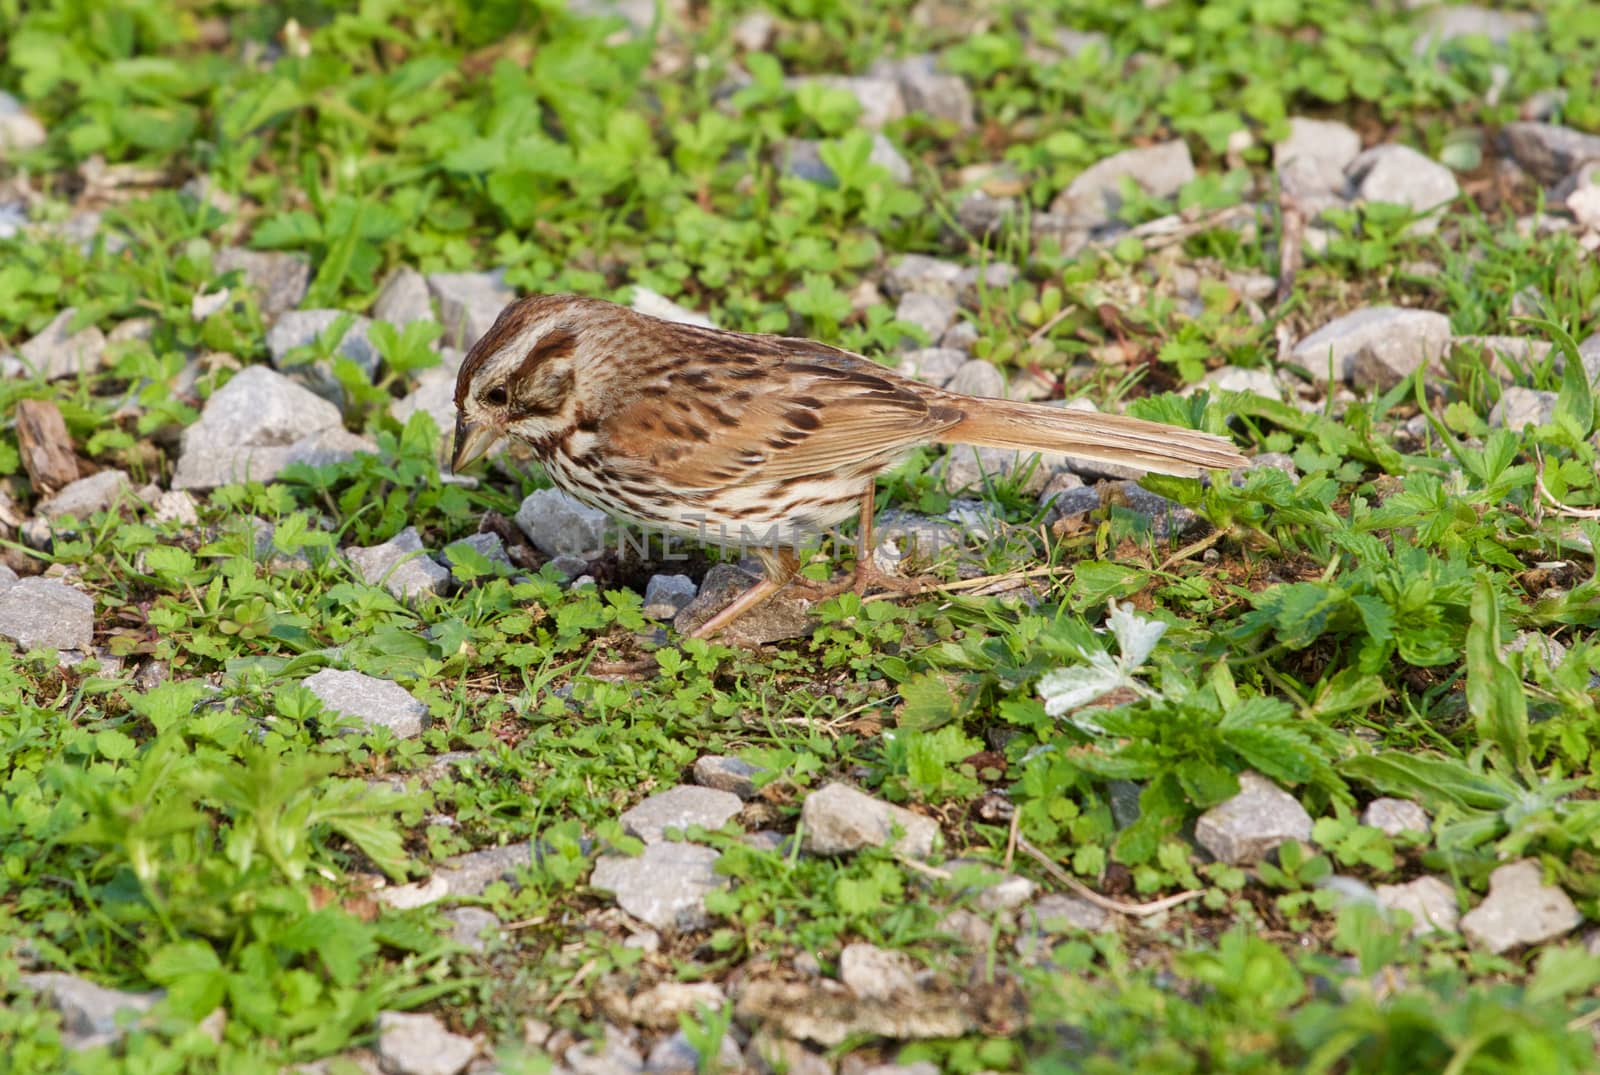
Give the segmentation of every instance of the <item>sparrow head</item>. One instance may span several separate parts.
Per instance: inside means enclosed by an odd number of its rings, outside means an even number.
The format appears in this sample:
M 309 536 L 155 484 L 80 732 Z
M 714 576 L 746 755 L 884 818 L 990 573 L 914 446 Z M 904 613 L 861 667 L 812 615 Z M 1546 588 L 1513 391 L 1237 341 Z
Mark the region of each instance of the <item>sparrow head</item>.
M 453 467 L 457 472 L 487 452 L 503 436 L 510 435 L 533 443 L 571 423 L 577 382 L 583 306 L 592 301 L 564 295 L 535 295 L 514 302 L 503 311 L 489 331 L 476 342 L 463 361 L 457 376 L 455 395 L 457 413 Z

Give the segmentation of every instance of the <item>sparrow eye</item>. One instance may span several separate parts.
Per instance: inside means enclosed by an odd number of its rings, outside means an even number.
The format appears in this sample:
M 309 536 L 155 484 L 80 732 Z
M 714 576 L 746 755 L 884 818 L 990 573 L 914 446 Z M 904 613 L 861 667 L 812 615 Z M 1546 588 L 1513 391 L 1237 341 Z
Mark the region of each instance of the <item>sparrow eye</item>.
M 498 385 L 489 389 L 482 398 L 489 404 L 495 406 L 503 406 L 507 404 L 508 400 L 508 394 L 506 388 L 502 385 Z

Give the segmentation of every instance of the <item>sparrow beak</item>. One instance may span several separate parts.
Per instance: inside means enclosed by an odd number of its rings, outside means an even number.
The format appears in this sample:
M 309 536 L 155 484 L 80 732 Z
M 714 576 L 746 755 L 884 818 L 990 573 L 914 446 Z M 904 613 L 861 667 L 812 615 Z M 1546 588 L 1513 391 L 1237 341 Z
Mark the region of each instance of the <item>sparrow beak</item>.
M 499 438 L 498 431 L 485 426 L 471 423 L 458 415 L 455 428 L 455 441 L 452 470 L 458 473 L 487 452 Z

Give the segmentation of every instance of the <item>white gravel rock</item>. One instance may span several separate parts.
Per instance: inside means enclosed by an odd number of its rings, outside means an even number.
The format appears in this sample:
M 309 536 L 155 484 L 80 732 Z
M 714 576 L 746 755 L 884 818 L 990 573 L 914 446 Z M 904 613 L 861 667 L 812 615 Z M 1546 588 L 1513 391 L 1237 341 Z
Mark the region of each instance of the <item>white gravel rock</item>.
M 547 557 L 567 556 L 591 559 L 603 553 L 608 516 L 603 511 L 586 506 L 569 495 L 556 489 L 539 489 L 525 498 L 513 520 L 536 548 Z
M 1313 821 L 1297 799 L 1260 774 L 1247 771 L 1239 775 L 1241 790 L 1237 795 L 1205 812 L 1197 821 L 1195 827 L 1195 839 L 1220 862 L 1236 865 L 1258 863 L 1285 840 L 1292 839 L 1305 843 L 1310 841 Z
M 939 830 L 938 824 L 931 819 L 877 799 L 845 784 L 832 783 L 808 794 L 802 807 L 803 847 L 809 853 L 821 855 L 840 855 L 875 846 L 889 846 L 914 858 L 925 858 L 932 852 Z
M 452 577 L 449 571 L 427 555 L 418 533 L 414 527 L 407 527 L 385 543 L 370 547 L 351 547 L 345 550 L 347 557 L 364 580 L 373 585 L 383 585 L 395 597 L 406 600 L 425 594 L 438 595 L 447 593 L 452 586 Z
M 687 576 L 680 574 L 656 574 L 647 581 L 643 601 L 643 612 L 654 619 L 671 620 L 694 600 L 698 593 L 698 586 Z
M 89 325 L 76 332 L 70 332 L 70 324 L 79 311 L 74 307 L 67 307 L 34 336 L 17 348 L 17 355 L 26 369 L 48 380 L 56 380 L 96 371 L 102 365 L 107 346 L 106 336 L 96 325 Z
M 408 266 L 398 266 L 385 280 L 371 310 L 371 318 L 376 321 L 384 321 L 399 327 L 415 321 L 434 320 L 432 301 L 427 281 L 420 273 Z
M 372 323 L 368 318 L 334 309 L 314 309 L 310 310 L 293 310 L 283 314 L 268 331 L 266 341 L 273 365 L 283 371 L 291 351 L 311 345 L 341 317 L 350 317 L 350 324 L 339 340 L 338 354 L 353 361 L 369 379 L 377 373 L 380 357 L 367 336 Z
M 90 596 L 60 581 L 35 576 L 18 580 L 0 590 L 0 637 L 11 642 L 24 652 L 36 649 L 87 652 L 92 644 L 94 603 Z
M 163 991 L 133 993 L 109 989 L 71 974 L 59 972 L 22 974 L 17 981 L 19 988 L 36 994 L 62 1015 L 62 1044 L 74 1052 L 114 1043 L 124 1038 L 129 1022 L 135 1023 L 164 997 Z
M 1442 879 L 1431 876 L 1425 876 L 1401 885 L 1377 885 L 1376 890 L 1378 904 L 1387 911 L 1405 911 L 1412 919 L 1411 933 L 1416 937 L 1433 932 L 1453 933 L 1458 932 L 1460 917 L 1454 888 Z
M 397 738 L 412 738 L 421 734 L 428 721 L 427 707 L 396 683 L 353 671 L 324 669 L 304 679 L 302 684 L 315 695 L 327 710 L 358 720 L 369 729 L 388 728 Z
M 1550 425 L 1553 421 L 1559 394 L 1552 391 L 1532 389 L 1514 385 L 1504 388 L 1500 399 L 1491 410 L 1488 420 L 1490 427 L 1519 430 L 1528 426 Z
M 385 1011 L 378 1015 L 377 1051 L 381 1068 L 390 1075 L 460 1075 L 477 1054 L 479 1048 L 471 1039 L 449 1032 L 438 1018 L 432 1014 Z
M 648 843 L 640 856 L 603 855 L 596 863 L 590 882 L 594 888 L 612 893 L 623 910 L 660 931 L 690 931 L 704 928 L 711 920 L 703 902 L 707 894 L 726 885 L 728 879 L 716 874 L 715 865 L 721 854 L 713 849 L 690 843 Z
M 897 999 L 914 997 L 918 990 L 916 978 L 916 965 L 903 953 L 884 949 L 870 944 L 857 942 L 845 946 L 839 957 L 839 977 L 847 988 L 859 998 L 866 1001 L 889 1002 Z
M 105 470 L 70 483 L 36 506 L 37 514 L 53 521 L 69 514 L 80 522 L 87 521 L 95 512 L 108 510 L 132 489 L 127 474 L 119 470 Z
M 1460 918 L 1461 929 L 1472 943 L 1496 953 L 1501 953 L 1520 946 L 1543 943 L 1565 935 L 1582 923 L 1583 917 L 1562 888 L 1544 883 L 1540 863 L 1533 859 L 1525 859 L 1496 868 L 1490 877 L 1488 894 L 1480 905 Z
M 292 462 L 316 465 L 350 458 L 357 451 L 372 451 L 371 443 L 344 430 L 338 407 L 266 366 L 248 366 L 208 399 L 199 420 L 184 431 L 180 456 L 172 482 L 173 489 L 208 489 L 234 481 L 270 481 Z
M 1114 223 L 1122 204 L 1120 186 L 1123 179 L 1131 179 L 1146 193 L 1153 197 L 1168 198 L 1175 196 L 1197 174 L 1186 141 L 1176 139 L 1164 143 L 1124 151 L 1102 159 L 1078 175 L 1051 204 L 1050 212 L 1066 217 L 1070 226 L 1085 229 L 1101 228 Z
M 1391 837 L 1407 832 L 1427 835 L 1431 827 L 1430 819 L 1426 810 L 1415 802 L 1398 798 L 1382 797 L 1370 802 L 1362 814 L 1362 824 L 1378 829 Z
M 1409 147 L 1401 145 L 1381 145 L 1363 152 L 1347 169 L 1360 200 L 1404 205 L 1420 213 L 1427 213 L 1449 203 L 1460 195 L 1460 186 L 1451 170 Z M 1412 234 L 1428 234 L 1438 229 L 1438 213 L 1415 219 L 1409 229 Z
M 1391 387 L 1401 377 L 1426 364 L 1436 363 L 1446 352 L 1452 338 L 1448 316 L 1436 312 L 1388 306 L 1362 308 L 1332 320 L 1298 342 L 1289 356 L 1319 384 L 1326 384 L 1331 359 L 1333 377 L 1340 382 L 1362 381 L 1380 388 Z
M 664 840 L 668 830 L 686 830 L 694 824 L 709 830 L 717 829 L 740 812 L 744 804 L 737 795 L 708 787 L 687 785 L 676 787 L 648 797 L 621 815 L 619 820 L 624 831 L 650 844 Z
M 18 153 L 37 148 L 46 142 L 48 133 L 39 120 L 26 110 L 18 99 L 9 93 L 0 90 L 0 161 L 8 160 Z
M 490 329 L 501 312 L 516 296 L 512 290 L 504 285 L 501 274 L 492 272 L 434 273 L 426 277 L 427 287 L 437 304 L 439 319 L 445 331 L 442 343 L 466 351 Z

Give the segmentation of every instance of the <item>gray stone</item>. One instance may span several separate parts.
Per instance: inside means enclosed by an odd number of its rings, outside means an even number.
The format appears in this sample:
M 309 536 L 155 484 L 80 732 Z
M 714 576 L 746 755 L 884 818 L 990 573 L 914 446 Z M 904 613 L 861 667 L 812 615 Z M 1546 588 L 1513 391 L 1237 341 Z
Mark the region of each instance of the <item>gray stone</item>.
M 1532 389 L 1519 386 L 1508 386 L 1503 391 L 1500 399 L 1491 410 L 1488 420 L 1491 427 L 1519 430 L 1527 426 L 1542 426 L 1552 424 L 1559 396 L 1557 392 Z
M 387 322 L 398 327 L 417 321 L 434 320 L 433 306 L 427 281 L 417 270 L 402 265 L 393 270 L 385 280 L 371 310 L 372 320 Z
M 732 645 L 753 646 L 807 636 L 813 628 L 808 613 L 809 603 L 787 591 L 781 592 L 734 621 L 716 636 L 717 641 Z M 689 634 L 756 583 L 758 577 L 733 564 L 722 563 L 713 566 L 706 574 L 697 596 L 673 621 L 674 630 L 681 635 Z
M 671 620 L 694 600 L 700 588 L 689 577 L 681 574 L 656 574 L 647 581 L 643 601 L 645 615 L 662 620 Z
M 1502 128 L 1501 137 L 1509 153 L 1522 167 L 1542 183 L 1549 185 L 1560 182 L 1586 162 L 1600 159 L 1600 135 L 1584 133 L 1563 126 L 1534 122 L 1513 122 Z
M 1085 515 L 1098 510 L 1104 505 L 1099 486 L 1089 486 L 1076 474 L 1069 471 L 1061 471 L 1053 474 L 1039 495 L 1039 502 L 1050 507 L 1047 520 L 1052 523 L 1058 520 Z
M 337 353 L 355 363 L 369 379 L 377 373 L 380 357 L 368 338 L 368 332 L 372 323 L 368 318 L 333 309 L 291 310 L 281 316 L 268 331 L 266 341 L 273 365 L 280 370 L 299 368 L 288 364 L 290 352 L 298 348 L 312 345 L 341 317 L 350 317 L 350 322 L 337 347 Z
M 770 13 L 757 10 L 741 16 L 735 23 L 730 32 L 730 37 L 739 48 L 746 52 L 764 52 L 771 44 L 777 31 L 777 21 Z
M 964 362 L 943 385 L 948 391 L 969 395 L 993 398 L 1004 398 L 1006 393 L 1005 377 L 995 365 L 987 360 L 974 358 Z
M 255 292 L 262 317 L 269 324 L 273 324 L 284 314 L 298 306 L 307 293 L 310 280 L 310 263 L 303 255 L 277 251 L 256 251 L 238 247 L 227 247 L 213 256 L 213 268 L 219 274 L 238 271 L 244 283 Z
M 14 570 L 0 562 L 0 592 L 3 592 L 19 581 L 19 576 Z
M 1059 28 L 1054 31 L 1053 43 L 1060 51 L 1070 58 L 1076 59 L 1091 51 L 1097 50 L 1107 57 L 1111 55 L 1111 47 L 1110 40 L 1106 34 L 1096 31 L 1085 31 L 1068 28 Z
M 668 1030 L 679 1026 L 679 1015 L 694 1016 L 701 1007 L 719 1012 L 728 999 L 722 987 L 711 981 L 688 982 L 664 981 L 628 997 L 626 1001 L 626 1020 L 634 1025 Z
M 449 895 L 453 897 L 475 897 L 481 895 L 492 884 L 502 881 L 515 884 L 518 873 L 529 868 L 533 863 L 532 844 L 525 840 L 514 844 L 484 849 L 453 856 L 439 863 L 433 875 L 444 881 Z
M 1241 789 L 1237 795 L 1203 813 L 1195 825 L 1195 839 L 1218 860 L 1231 865 L 1246 865 L 1261 861 L 1284 841 L 1292 838 L 1305 844 L 1311 838 L 1312 820 L 1297 800 L 1266 777 L 1247 771 L 1238 775 Z
M 752 1036 L 745 1053 L 746 1070 L 766 1075 L 836 1075 L 835 1065 L 831 1061 L 808 1048 L 804 1044 L 762 1028 Z
M 695 781 L 702 786 L 733 794 L 743 801 L 754 798 L 758 792 L 754 778 L 767 770 L 735 757 L 712 755 L 706 755 L 697 759 L 693 771 Z
M 7 201 L 0 203 L 0 239 L 10 239 L 16 237 L 28 223 L 28 217 L 25 204 L 20 202 Z
M 38 504 L 36 510 L 39 515 L 53 521 L 68 515 L 85 523 L 94 513 L 111 509 L 131 488 L 127 474 L 119 470 L 106 470 L 69 483 L 50 497 Z
M 1408 831 L 1426 836 L 1431 828 L 1429 815 L 1425 809 L 1416 803 L 1408 800 L 1386 797 L 1381 797 L 1368 804 L 1362 815 L 1362 824 L 1378 829 L 1390 836 L 1398 836 Z
M 1407 146 L 1390 144 L 1372 147 L 1361 154 L 1349 166 L 1348 173 L 1360 198 L 1365 201 L 1403 205 L 1419 213 L 1429 213 L 1459 197 L 1460 187 L 1451 170 Z M 1438 214 L 1419 217 L 1409 226 L 1412 234 L 1428 234 L 1438 228 Z
M 1042 896 L 1027 909 L 1026 920 L 1040 930 L 1052 933 L 1076 931 L 1095 932 L 1105 931 L 1115 925 L 1111 914 L 1104 909 L 1078 896 L 1064 893 L 1049 893 Z
M 633 289 L 630 307 L 637 312 L 669 321 L 707 328 L 717 327 L 708 316 L 688 309 L 658 293 L 648 288 L 636 285 Z
M 397 598 L 407 600 L 423 595 L 441 595 L 448 592 L 453 581 L 450 571 L 433 560 L 427 555 L 418 533 L 414 527 L 408 527 L 378 546 L 346 548 L 345 554 L 363 580 L 372 585 L 382 585 Z
M 59 972 L 21 974 L 16 983 L 20 989 L 36 994 L 62 1016 L 62 1044 L 69 1050 L 78 1051 L 115 1043 L 121 1039 L 130 1025 L 135 1024 L 165 996 L 163 991 L 135 993 L 108 989 L 71 974 Z
M 1513 639 L 1503 647 L 1503 653 L 1533 653 L 1538 655 L 1548 668 L 1554 668 L 1561 663 L 1567 653 L 1567 647 L 1557 639 L 1537 631 L 1523 630 L 1517 632 Z
M 319 463 L 350 458 L 356 451 L 372 449 L 369 443 L 343 430 L 339 408 L 266 366 L 248 366 L 209 398 L 198 421 L 184 431 L 180 456 L 172 483 L 174 489 L 208 489 L 233 481 L 269 481 L 292 462 Z
M 586 557 L 561 554 L 551 558 L 547 565 L 553 569 L 569 588 L 575 589 L 596 584 L 593 576 L 586 573 L 590 561 Z
M 1204 378 L 1205 385 L 1215 391 L 1241 392 L 1281 401 L 1283 397 L 1283 389 L 1271 371 L 1266 369 L 1226 366 L 1207 373 Z
M 468 349 L 491 328 L 500 313 L 516 296 L 502 281 L 501 274 L 488 272 L 467 273 L 434 273 L 426 277 L 427 286 L 437 304 L 440 322 L 444 328 L 443 343 L 464 350 Z
M 931 854 L 940 828 L 934 820 L 874 798 L 850 786 L 835 782 L 808 794 L 802 806 L 803 847 L 809 854 L 838 855 L 852 853 L 867 847 L 886 846 L 914 858 L 924 858 Z
M 405 396 L 392 402 L 389 407 L 389 414 L 403 425 L 418 411 L 428 413 L 441 435 L 436 456 L 443 469 L 447 469 L 453 449 L 452 432 L 457 415 L 454 398 L 456 376 L 464 356 L 458 349 L 441 348 L 441 364 L 417 373 L 413 389 Z M 503 439 L 490 448 L 489 457 L 494 458 L 504 453 L 507 442 Z
M 1029 452 L 998 448 L 955 445 L 950 448 L 942 464 L 943 484 L 948 492 L 957 493 L 970 489 L 978 490 L 1018 472 L 1027 470 L 1027 479 L 1021 485 L 1021 492 L 1031 495 L 1039 494 L 1048 484 L 1053 468 L 1065 464 L 1065 457 L 1057 454 Z
M 476 533 L 454 543 L 468 546 L 491 563 L 506 568 L 513 568 L 512 563 L 501 538 L 495 533 Z M 451 569 L 453 565 L 448 546 L 438 554 L 437 559 L 440 564 L 447 569 Z
M 653 1075 L 696 1075 L 703 1070 L 734 1072 L 741 1069 L 742 1056 L 736 1041 L 726 1033 L 720 1040 L 715 1064 L 702 1066 L 700 1054 L 681 1029 L 657 1042 L 650 1052 L 645 1064 L 645 1071 Z
M 845 91 L 853 95 L 861 108 L 857 121 L 860 126 L 875 132 L 887 124 L 905 116 L 906 104 L 899 85 L 893 77 L 857 77 L 824 75 L 791 77 L 785 80 L 786 88 L 797 92 L 803 85 L 812 84 Z
M 1016 198 L 993 196 L 981 190 L 975 190 L 964 195 L 956 208 L 956 222 L 961 229 L 978 239 L 990 237 L 1008 227 L 1018 217 L 1019 203 Z
M 1436 46 L 1462 37 L 1475 36 L 1485 37 L 1495 46 L 1505 46 L 1514 34 L 1536 32 L 1542 23 L 1540 17 L 1535 13 L 1499 11 L 1471 5 L 1456 7 L 1435 7 L 1425 12 L 1418 21 L 1420 30 L 1412 51 L 1420 56 Z
M 390 1075 L 460 1075 L 478 1053 L 478 1047 L 472 1039 L 449 1032 L 437 1016 L 431 1014 L 382 1011 L 378 1017 L 376 1049 L 382 1069 Z
M 607 516 L 605 512 L 586 506 L 564 492 L 552 488 L 536 490 L 525 498 L 513 520 L 537 549 L 547 557 L 566 555 L 591 559 L 603 553 Z
M 821 143 L 815 140 L 791 139 L 783 143 L 779 151 L 784 171 L 788 175 L 831 188 L 838 185 L 838 177 L 821 156 Z M 869 161 L 884 168 L 892 181 L 903 185 L 912 182 L 913 174 L 911 165 L 893 144 L 882 133 L 873 134 Z
M 819 141 L 807 139 L 789 139 L 780 144 L 776 151 L 784 175 L 814 183 L 826 187 L 834 187 L 837 183 L 837 176 L 821 158 Z
M 913 998 L 917 994 L 916 965 L 903 953 L 884 949 L 870 944 L 857 942 L 845 946 L 839 956 L 839 978 L 858 999 L 870 1002 L 887 1002 Z
M 1583 917 L 1562 888 L 1544 884 L 1540 863 L 1533 859 L 1525 859 L 1496 868 L 1490 876 L 1488 894 L 1480 905 L 1460 918 L 1460 927 L 1470 942 L 1493 952 L 1500 953 L 1520 946 L 1543 943 L 1565 935 L 1582 923 Z
M 1296 343 L 1289 357 L 1305 369 L 1317 384 L 1327 384 L 1330 360 L 1335 380 L 1349 382 L 1359 375 L 1364 383 L 1383 390 L 1424 365 L 1436 363 L 1449 348 L 1451 334 L 1448 316 L 1436 312 L 1387 306 L 1362 308 L 1331 321 Z
M 976 117 L 973 95 L 963 79 L 957 76 L 938 73 L 933 56 L 918 56 L 895 60 L 878 61 L 872 68 L 872 75 L 895 80 L 908 113 L 920 113 L 935 119 L 951 123 L 964 132 L 976 128 Z
M 891 508 L 880 515 L 875 533 L 881 541 L 892 542 L 903 556 L 913 556 L 930 561 L 935 560 L 942 550 L 965 547 L 962 532 L 956 525 L 916 513 Z
M 1127 150 L 1102 159 L 1077 176 L 1051 204 L 1051 212 L 1062 215 L 1072 227 L 1094 229 L 1113 224 L 1122 204 L 1120 189 L 1123 179 L 1131 180 L 1148 195 L 1159 198 L 1172 198 L 1197 174 L 1186 142 L 1177 139 L 1151 146 Z
M 986 294 L 1005 291 L 1021 276 L 1020 269 L 1008 262 L 994 261 L 982 266 L 973 266 L 962 269 L 955 282 L 956 298 L 965 308 L 977 308 Z
M 898 372 L 904 375 L 934 386 L 946 386 L 968 360 L 966 353 L 958 349 L 940 346 L 913 350 L 902 354 L 899 361 Z
M 1464 349 L 1482 354 L 1487 367 L 1504 382 L 1511 377 L 1513 364 L 1525 370 L 1536 367 L 1544 362 L 1551 348 L 1549 341 L 1531 338 L 1496 335 L 1459 335 L 1452 338 L 1452 349 Z
M 486 934 L 498 937 L 502 923 L 496 915 L 479 907 L 463 906 L 450 909 L 443 916 L 452 923 L 451 940 L 477 954 L 487 950 Z
M 909 292 L 902 296 L 895 311 L 896 320 L 919 327 L 929 341 L 937 341 L 948 327 L 956 320 L 958 309 L 953 298 L 921 292 Z
M 623 1032 L 612 1026 L 606 1025 L 603 1039 L 599 1042 L 579 1042 L 566 1049 L 563 1055 L 565 1070 L 555 1068 L 555 1075 L 637 1075 L 644 1070 L 644 1059 Z
M 691 931 L 704 928 L 711 921 L 703 903 L 707 894 L 725 886 L 727 879 L 714 872 L 720 854 L 713 849 L 690 843 L 648 843 L 642 854 L 633 858 L 617 855 L 603 855 L 596 863 L 590 881 L 592 887 L 613 894 L 623 910 L 660 931 Z
M 1455 891 L 1451 885 L 1437 877 L 1425 876 L 1404 884 L 1394 885 L 1381 884 L 1376 887 L 1376 898 L 1379 906 L 1390 912 L 1403 911 L 1410 915 L 1412 921 L 1411 932 L 1415 937 L 1434 932 L 1457 933 L 1460 918 Z
M 78 311 L 75 307 L 67 307 L 38 333 L 18 348 L 17 354 L 27 370 L 46 380 L 56 380 L 94 372 L 102 365 L 107 345 L 106 337 L 97 326 L 90 325 L 74 333 L 69 332 L 69 326 Z
M 878 133 L 873 135 L 871 147 L 868 158 L 869 162 L 884 168 L 893 182 L 903 185 L 909 185 L 914 177 L 912 166 L 896 146 L 884 134 Z
M 1346 169 L 1361 151 L 1361 139 L 1358 133 L 1343 123 L 1302 117 L 1290 117 L 1290 135 L 1274 145 L 1274 165 L 1285 188 L 1301 201 L 1304 208 L 1313 213 L 1341 201 L 1348 187 Z
M 912 253 L 901 256 L 885 273 L 882 283 L 884 292 L 891 298 L 897 300 L 908 293 L 920 292 L 954 299 L 957 295 L 958 281 L 965 269 L 956 262 L 921 254 Z
M 945 864 L 944 868 L 951 872 L 959 871 L 965 876 L 977 875 L 979 881 L 969 889 L 975 896 L 975 907 L 986 913 L 1015 910 L 1034 898 L 1038 886 L 1028 878 L 1015 874 L 1003 872 L 985 861 L 969 859 L 954 859 Z
M 11 94 L 0 90 L 0 161 L 9 161 L 19 153 L 41 147 L 47 140 L 47 132 L 43 125 L 23 107 L 21 102 Z
M 429 720 L 427 707 L 396 683 L 354 671 L 323 669 L 305 678 L 301 684 L 316 696 L 327 711 L 354 719 L 368 730 L 387 728 L 396 738 L 412 738 L 421 734 Z
M 1152 536 L 1162 540 L 1180 537 L 1205 524 L 1203 520 L 1193 511 L 1170 499 L 1148 491 L 1133 480 L 1124 480 L 1116 484 L 1108 493 L 1110 502 L 1150 519 Z
M 742 810 L 742 802 L 737 795 L 707 787 L 690 785 L 675 787 L 648 797 L 621 815 L 619 819 L 624 832 L 637 837 L 648 844 L 663 841 L 668 830 L 685 830 L 696 825 L 708 830 L 719 829 Z
M 87 652 L 92 642 L 94 602 L 90 596 L 60 581 L 35 576 L 18 580 L 0 591 L 0 637 L 13 643 L 23 652 L 44 649 Z

